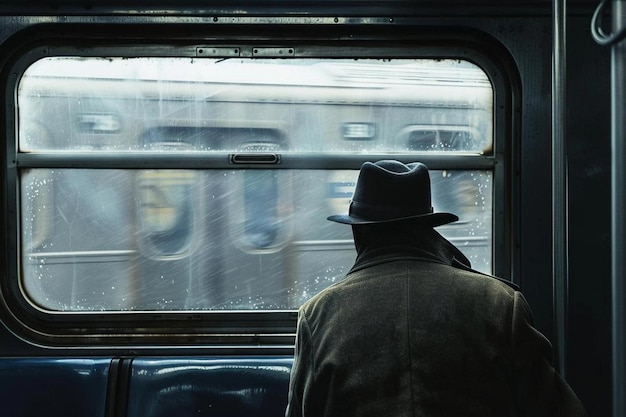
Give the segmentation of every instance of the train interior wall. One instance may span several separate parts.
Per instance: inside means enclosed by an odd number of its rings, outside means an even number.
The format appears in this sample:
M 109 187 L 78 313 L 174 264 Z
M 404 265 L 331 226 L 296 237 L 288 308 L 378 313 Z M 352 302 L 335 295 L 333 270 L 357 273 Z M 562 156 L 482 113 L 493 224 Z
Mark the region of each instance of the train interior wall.
M 569 313 L 567 369 L 566 376 L 587 403 L 590 414 L 596 416 L 611 415 L 611 309 L 611 190 L 610 73 L 610 50 L 594 43 L 589 34 L 589 15 L 570 19 L 568 34 L 567 83 L 568 107 L 566 130 L 568 158 L 569 263 Z
M 611 416 L 611 331 L 610 287 L 611 281 L 610 249 L 611 237 L 610 212 L 610 48 L 595 44 L 589 31 L 592 8 L 575 9 L 569 16 L 567 24 L 567 120 L 566 124 L 568 176 L 569 313 L 568 320 L 566 377 L 593 416 Z M 533 310 L 537 327 L 553 341 L 551 239 L 551 119 L 552 23 L 548 8 L 537 14 L 527 13 L 511 17 L 485 16 L 473 20 L 466 17 L 436 18 L 430 20 L 471 25 L 490 34 L 506 47 L 516 63 L 522 86 L 522 107 L 516 110 L 520 116 L 520 136 L 514 152 L 514 174 L 518 186 L 514 199 L 519 205 L 513 214 L 515 230 L 513 246 L 515 253 L 513 270 Z M 78 353 L 66 350 L 62 352 L 34 346 L 20 340 L 4 327 L 0 326 L 0 356 L 70 356 Z M 10 33 L 15 17 L 5 18 L 1 22 L 10 22 L 0 32 L 3 41 Z M 81 350 L 80 354 L 103 355 L 101 351 Z

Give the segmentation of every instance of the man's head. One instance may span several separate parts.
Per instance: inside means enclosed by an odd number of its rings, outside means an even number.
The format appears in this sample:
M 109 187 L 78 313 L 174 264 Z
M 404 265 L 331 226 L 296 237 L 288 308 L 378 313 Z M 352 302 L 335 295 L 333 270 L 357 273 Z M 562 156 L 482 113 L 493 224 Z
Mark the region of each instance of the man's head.
M 449 213 L 435 213 L 432 209 L 430 179 L 428 169 L 424 164 L 417 162 L 406 164 L 393 160 L 383 160 L 374 163 L 366 162 L 362 165 L 347 215 L 337 215 L 329 216 L 328 220 L 351 225 L 360 225 L 397 222 L 411 219 L 413 223 L 419 224 L 428 227 L 434 227 L 453 222 L 459 220 L 456 215 Z

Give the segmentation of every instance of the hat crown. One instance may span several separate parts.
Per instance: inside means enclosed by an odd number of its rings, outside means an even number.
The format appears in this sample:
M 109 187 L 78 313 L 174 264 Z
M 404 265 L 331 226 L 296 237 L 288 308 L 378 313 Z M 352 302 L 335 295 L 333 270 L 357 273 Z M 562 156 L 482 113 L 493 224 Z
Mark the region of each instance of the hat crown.
M 424 164 L 417 162 L 406 164 L 393 160 L 383 160 L 374 163 L 366 162 L 362 165 L 350 205 L 348 215 L 335 215 L 328 217 L 329 220 L 347 224 L 359 224 L 378 223 L 409 219 L 419 219 L 433 227 L 458 220 L 458 217 L 450 213 L 433 213 L 431 198 L 431 188 L 429 170 Z
M 369 220 L 384 221 L 432 213 L 430 179 L 427 167 L 423 164 L 418 162 L 407 164 L 390 160 L 385 160 L 374 163 L 367 162 L 362 166 L 350 206 L 349 215 Z

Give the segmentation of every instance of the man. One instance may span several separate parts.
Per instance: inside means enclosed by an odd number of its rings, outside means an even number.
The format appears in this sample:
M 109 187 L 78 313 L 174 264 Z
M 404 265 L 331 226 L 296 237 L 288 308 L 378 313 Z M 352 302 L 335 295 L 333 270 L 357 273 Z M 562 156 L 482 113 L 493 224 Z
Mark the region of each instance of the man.
M 453 213 L 434 213 L 431 205 L 430 178 L 426 166 L 420 163 L 405 164 L 395 161 L 379 161 L 362 165 L 348 215 L 329 216 L 329 220 L 352 226 L 358 258 L 344 280 L 324 290 L 305 303 L 299 311 L 295 356 L 290 385 L 286 417 L 409 416 L 485 417 L 528 416 L 586 416 L 586 412 L 574 393 L 551 365 L 552 349 L 547 339 L 532 327 L 531 314 L 525 299 L 514 284 L 470 270 L 468 258 L 432 228 L 459 220 Z

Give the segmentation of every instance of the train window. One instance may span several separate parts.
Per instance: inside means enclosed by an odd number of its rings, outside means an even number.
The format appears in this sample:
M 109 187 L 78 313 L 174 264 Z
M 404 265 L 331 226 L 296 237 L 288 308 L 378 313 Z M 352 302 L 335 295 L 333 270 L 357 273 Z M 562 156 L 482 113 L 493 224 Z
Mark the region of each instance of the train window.
M 374 58 L 274 58 L 76 56 L 60 55 L 29 61 L 16 84 L 16 140 L 14 150 L 17 205 L 18 289 L 25 302 L 43 313 L 162 311 L 292 311 L 318 291 L 342 278 L 355 257 L 350 228 L 325 221 L 328 215 L 345 212 L 362 162 L 388 158 L 424 162 L 430 166 L 435 209 L 456 212 L 462 220 L 438 229 L 465 252 L 475 268 L 490 274 L 493 268 L 496 165 L 494 147 L 494 89 L 486 71 L 464 59 L 402 57 Z

